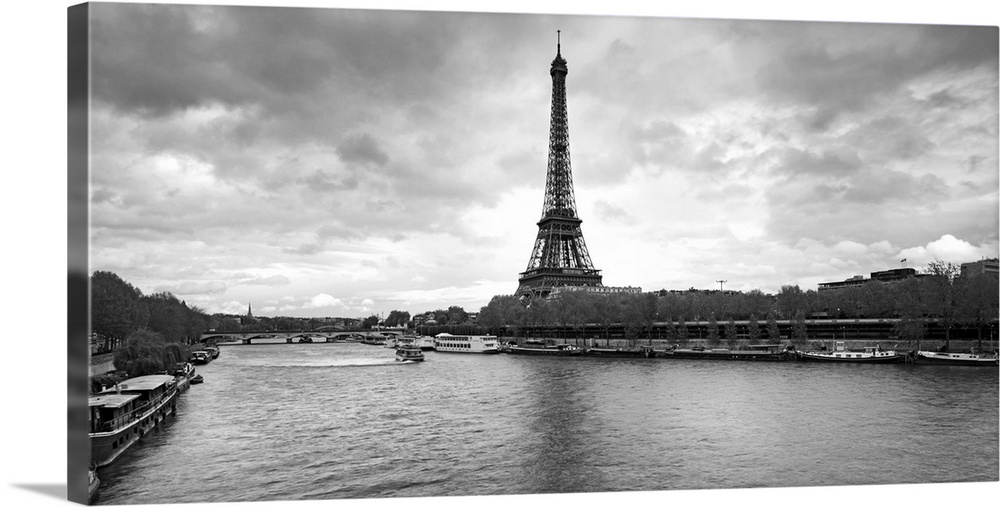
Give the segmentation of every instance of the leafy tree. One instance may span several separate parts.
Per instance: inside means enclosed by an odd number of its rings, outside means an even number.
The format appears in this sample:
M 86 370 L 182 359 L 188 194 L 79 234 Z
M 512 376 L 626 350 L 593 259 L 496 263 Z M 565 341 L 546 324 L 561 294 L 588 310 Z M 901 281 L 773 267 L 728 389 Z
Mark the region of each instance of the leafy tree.
M 679 338 L 679 334 L 677 326 L 669 317 L 666 319 L 665 332 L 665 338 L 668 344 L 673 345 L 677 345 Z
M 780 343 L 781 339 L 780 329 L 776 320 L 776 312 L 773 310 L 768 312 L 766 327 L 769 343 Z
M 855 318 L 889 318 L 898 316 L 896 305 L 896 299 L 897 285 L 890 286 L 882 282 L 876 281 L 869 281 L 861 286 L 858 291 L 858 300 L 855 305 Z
M 776 304 L 779 314 L 786 318 L 791 318 L 800 310 L 806 311 L 806 297 L 804 292 L 800 289 L 798 285 L 783 285 L 777 296 L 777 300 Z
M 755 315 L 765 315 L 774 305 L 774 301 L 772 297 L 765 294 L 759 289 L 754 289 L 745 295 L 745 314 L 740 315 L 741 317 L 745 315 L 749 317 Z
M 492 297 L 487 306 L 481 308 L 479 315 L 478 322 L 485 327 L 495 329 L 499 336 L 503 327 L 508 326 L 512 329 L 515 335 L 517 334 L 517 328 L 524 324 L 524 317 L 526 310 L 519 297 L 514 295 L 497 295 Z
M 189 352 L 186 346 L 178 343 L 168 344 L 160 334 L 149 330 L 138 330 L 129 335 L 126 339 L 124 345 L 114 352 L 114 365 L 117 370 L 126 372 L 129 377 L 154 374 L 173 367 L 176 363 L 186 360 Z
M 161 292 L 152 294 L 143 298 L 149 311 L 148 329 L 160 334 L 167 341 L 185 341 L 185 333 L 184 324 L 187 310 L 175 296 L 167 292 Z
M 683 347 L 688 345 L 689 336 L 690 332 L 686 321 L 682 316 L 678 316 L 678 327 L 677 331 L 678 339 L 678 345 Z
M 748 329 L 748 338 L 750 344 L 758 344 L 761 334 L 759 323 L 756 314 L 751 314 L 749 318 Z
M 362 329 L 371 329 L 377 326 L 380 320 L 377 315 L 372 315 L 362 320 Z
M 145 313 L 140 300 L 142 296 L 141 291 L 123 280 L 117 275 L 111 272 L 103 271 L 95 271 L 91 277 L 91 328 L 92 332 L 111 338 L 113 343 L 119 343 L 134 331 L 147 325 L 143 318 Z
M 909 278 L 899 282 L 893 287 L 895 295 L 895 313 L 900 320 L 894 325 L 896 334 L 904 339 L 919 341 L 925 336 L 927 325 L 925 304 L 919 280 L 915 278 Z
M 960 271 L 960 267 L 955 264 L 936 260 L 929 264 L 925 271 L 928 276 L 920 280 L 925 302 L 925 312 L 938 317 L 938 322 L 945 330 L 945 348 L 949 346 L 951 330 L 955 325 L 958 317 L 956 277 Z
M 735 349 L 738 342 L 736 324 L 733 318 L 729 318 L 725 325 L 725 336 L 727 344 L 731 349 Z
M 451 324 L 461 324 L 469 321 L 468 314 L 462 307 L 458 306 L 450 306 L 447 311 L 447 322 Z
M 956 279 L 957 290 L 956 295 L 956 321 L 961 325 L 975 327 L 977 331 L 977 350 L 982 350 L 982 331 L 998 318 L 998 296 L 1000 282 L 996 278 L 983 274 L 963 275 Z
M 718 322 L 716 318 L 714 313 L 709 316 L 707 331 L 707 342 L 710 347 L 714 347 L 718 346 L 719 342 L 719 331 Z
M 385 325 L 390 327 L 403 326 L 409 322 L 411 318 L 409 312 L 404 311 L 392 310 L 389 315 L 385 320 Z
M 805 311 L 801 309 L 797 310 L 796 311 L 794 319 L 792 323 L 792 341 L 797 345 L 804 345 L 806 342 L 808 337 L 805 319 Z

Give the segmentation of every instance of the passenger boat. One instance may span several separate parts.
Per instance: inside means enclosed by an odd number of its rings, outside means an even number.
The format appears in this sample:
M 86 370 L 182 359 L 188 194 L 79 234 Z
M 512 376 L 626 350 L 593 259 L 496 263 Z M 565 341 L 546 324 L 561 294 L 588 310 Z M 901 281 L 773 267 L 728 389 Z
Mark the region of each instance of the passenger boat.
M 719 348 L 707 349 L 703 347 L 696 347 L 689 349 L 672 348 L 659 353 L 659 357 L 675 359 L 697 359 L 743 361 L 785 361 L 794 357 L 794 347 L 785 347 L 779 344 L 767 344 L 763 345 L 751 345 L 744 349 L 733 349 Z
M 376 336 L 367 335 L 362 339 L 362 343 L 369 345 L 384 345 L 386 340 L 386 336 L 382 335 Z
M 857 351 L 847 350 L 844 346 L 844 342 L 836 342 L 836 346 L 834 350 L 829 352 L 823 351 L 798 351 L 798 360 L 809 361 L 842 362 L 867 363 L 889 363 L 905 361 L 910 356 L 893 350 L 884 350 L 879 346 L 873 346 L 865 347 L 863 351 Z
M 411 346 L 404 346 L 396 348 L 396 361 L 405 362 L 409 361 L 416 362 L 424 361 L 425 358 L 423 353 L 419 348 Z
M 935 364 L 952 365 L 975 366 L 996 366 L 1000 365 L 1000 359 L 997 354 L 963 353 L 923 351 L 917 350 L 915 364 Z
M 511 354 L 530 355 L 561 356 L 577 356 L 582 355 L 584 351 L 582 348 L 568 344 L 554 344 L 550 345 L 543 341 L 539 340 L 526 340 L 521 344 L 510 344 L 504 348 L 504 352 Z
M 454 335 L 447 333 L 441 333 L 434 336 L 434 350 L 441 352 L 480 353 L 496 353 L 500 352 L 499 340 L 496 336 L 488 335 Z
M 434 337 L 428 336 L 415 336 L 414 339 L 414 344 L 424 351 L 435 350 L 435 344 Z
M 177 387 L 177 379 L 172 375 L 149 375 L 132 378 L 89 398 L 89 437 L 91 445 L 91 459 L 97 467 L 110 464 L 143 436 L 155 427 L 168 415 L 173 413 L 176 405 Z

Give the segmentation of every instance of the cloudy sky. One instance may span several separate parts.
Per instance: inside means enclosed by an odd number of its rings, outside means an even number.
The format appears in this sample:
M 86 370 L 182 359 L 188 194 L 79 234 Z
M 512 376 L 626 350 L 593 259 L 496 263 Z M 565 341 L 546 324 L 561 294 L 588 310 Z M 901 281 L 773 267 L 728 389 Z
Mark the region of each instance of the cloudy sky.
M 399 309 L 414 313 L 457 305 L 475 312 L 495 294 L 513 294 L 532 249 L 543 202 L 551 93 L 549 70 L 561 29 L 563 55 L 568 62 L 567 95 L 574 188 L 585 241 L 606 285 L 640 286 L 643 290 L 711 288 L 776 292 L 785 284 L 814 290 L 818 283 L 904 266 L 921 269 L 935 259 L 958 263 L 998 256 L 998 33 L 996 27 L 641 17 L 174 5 L 92 4 L 91 184 L 90 270 L 111 270 L 146 293 L 167 291 L 208 312 L 244 313 L 250 303 L 256 315 L 362 316 Z

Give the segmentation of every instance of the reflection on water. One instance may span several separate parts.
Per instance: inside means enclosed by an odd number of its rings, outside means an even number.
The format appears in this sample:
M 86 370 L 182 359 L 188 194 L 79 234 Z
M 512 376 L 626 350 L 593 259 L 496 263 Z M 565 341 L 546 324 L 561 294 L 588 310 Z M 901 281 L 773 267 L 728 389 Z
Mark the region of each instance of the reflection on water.
M 355 344 L 296 344 L 223 347 L 221 359 L 197 369 L 206 379 L 181 396 L 176 417 L 114 465 L 101 470 L 103 504 L 162 503 L 427 496 L 983 481 L 998 481 L 998 382 L 996 369 L 902 365 L 715 362 L 596 358 L 559 358 L 428 353 L 425 363 L 397 363 L 391 349 Z

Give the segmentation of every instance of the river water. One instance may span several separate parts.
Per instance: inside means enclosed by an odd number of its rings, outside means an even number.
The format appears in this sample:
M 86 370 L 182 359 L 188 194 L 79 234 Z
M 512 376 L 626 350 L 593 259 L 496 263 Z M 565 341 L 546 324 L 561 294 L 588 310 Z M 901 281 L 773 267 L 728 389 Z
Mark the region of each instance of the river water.
M 220 359 L 196 368 L 206 379 L 179 396 L 176 415 L 111 466 L 101 469 L 101 504 L 131 504 L 475 495 L 987 481 L 999 481 L 998 369 L 946 366 L 688 361 L 661 359 L 560 358 L 427 352 L 424 363 L 396 363 L 392 349 L 353 343 L 222 346 Z

